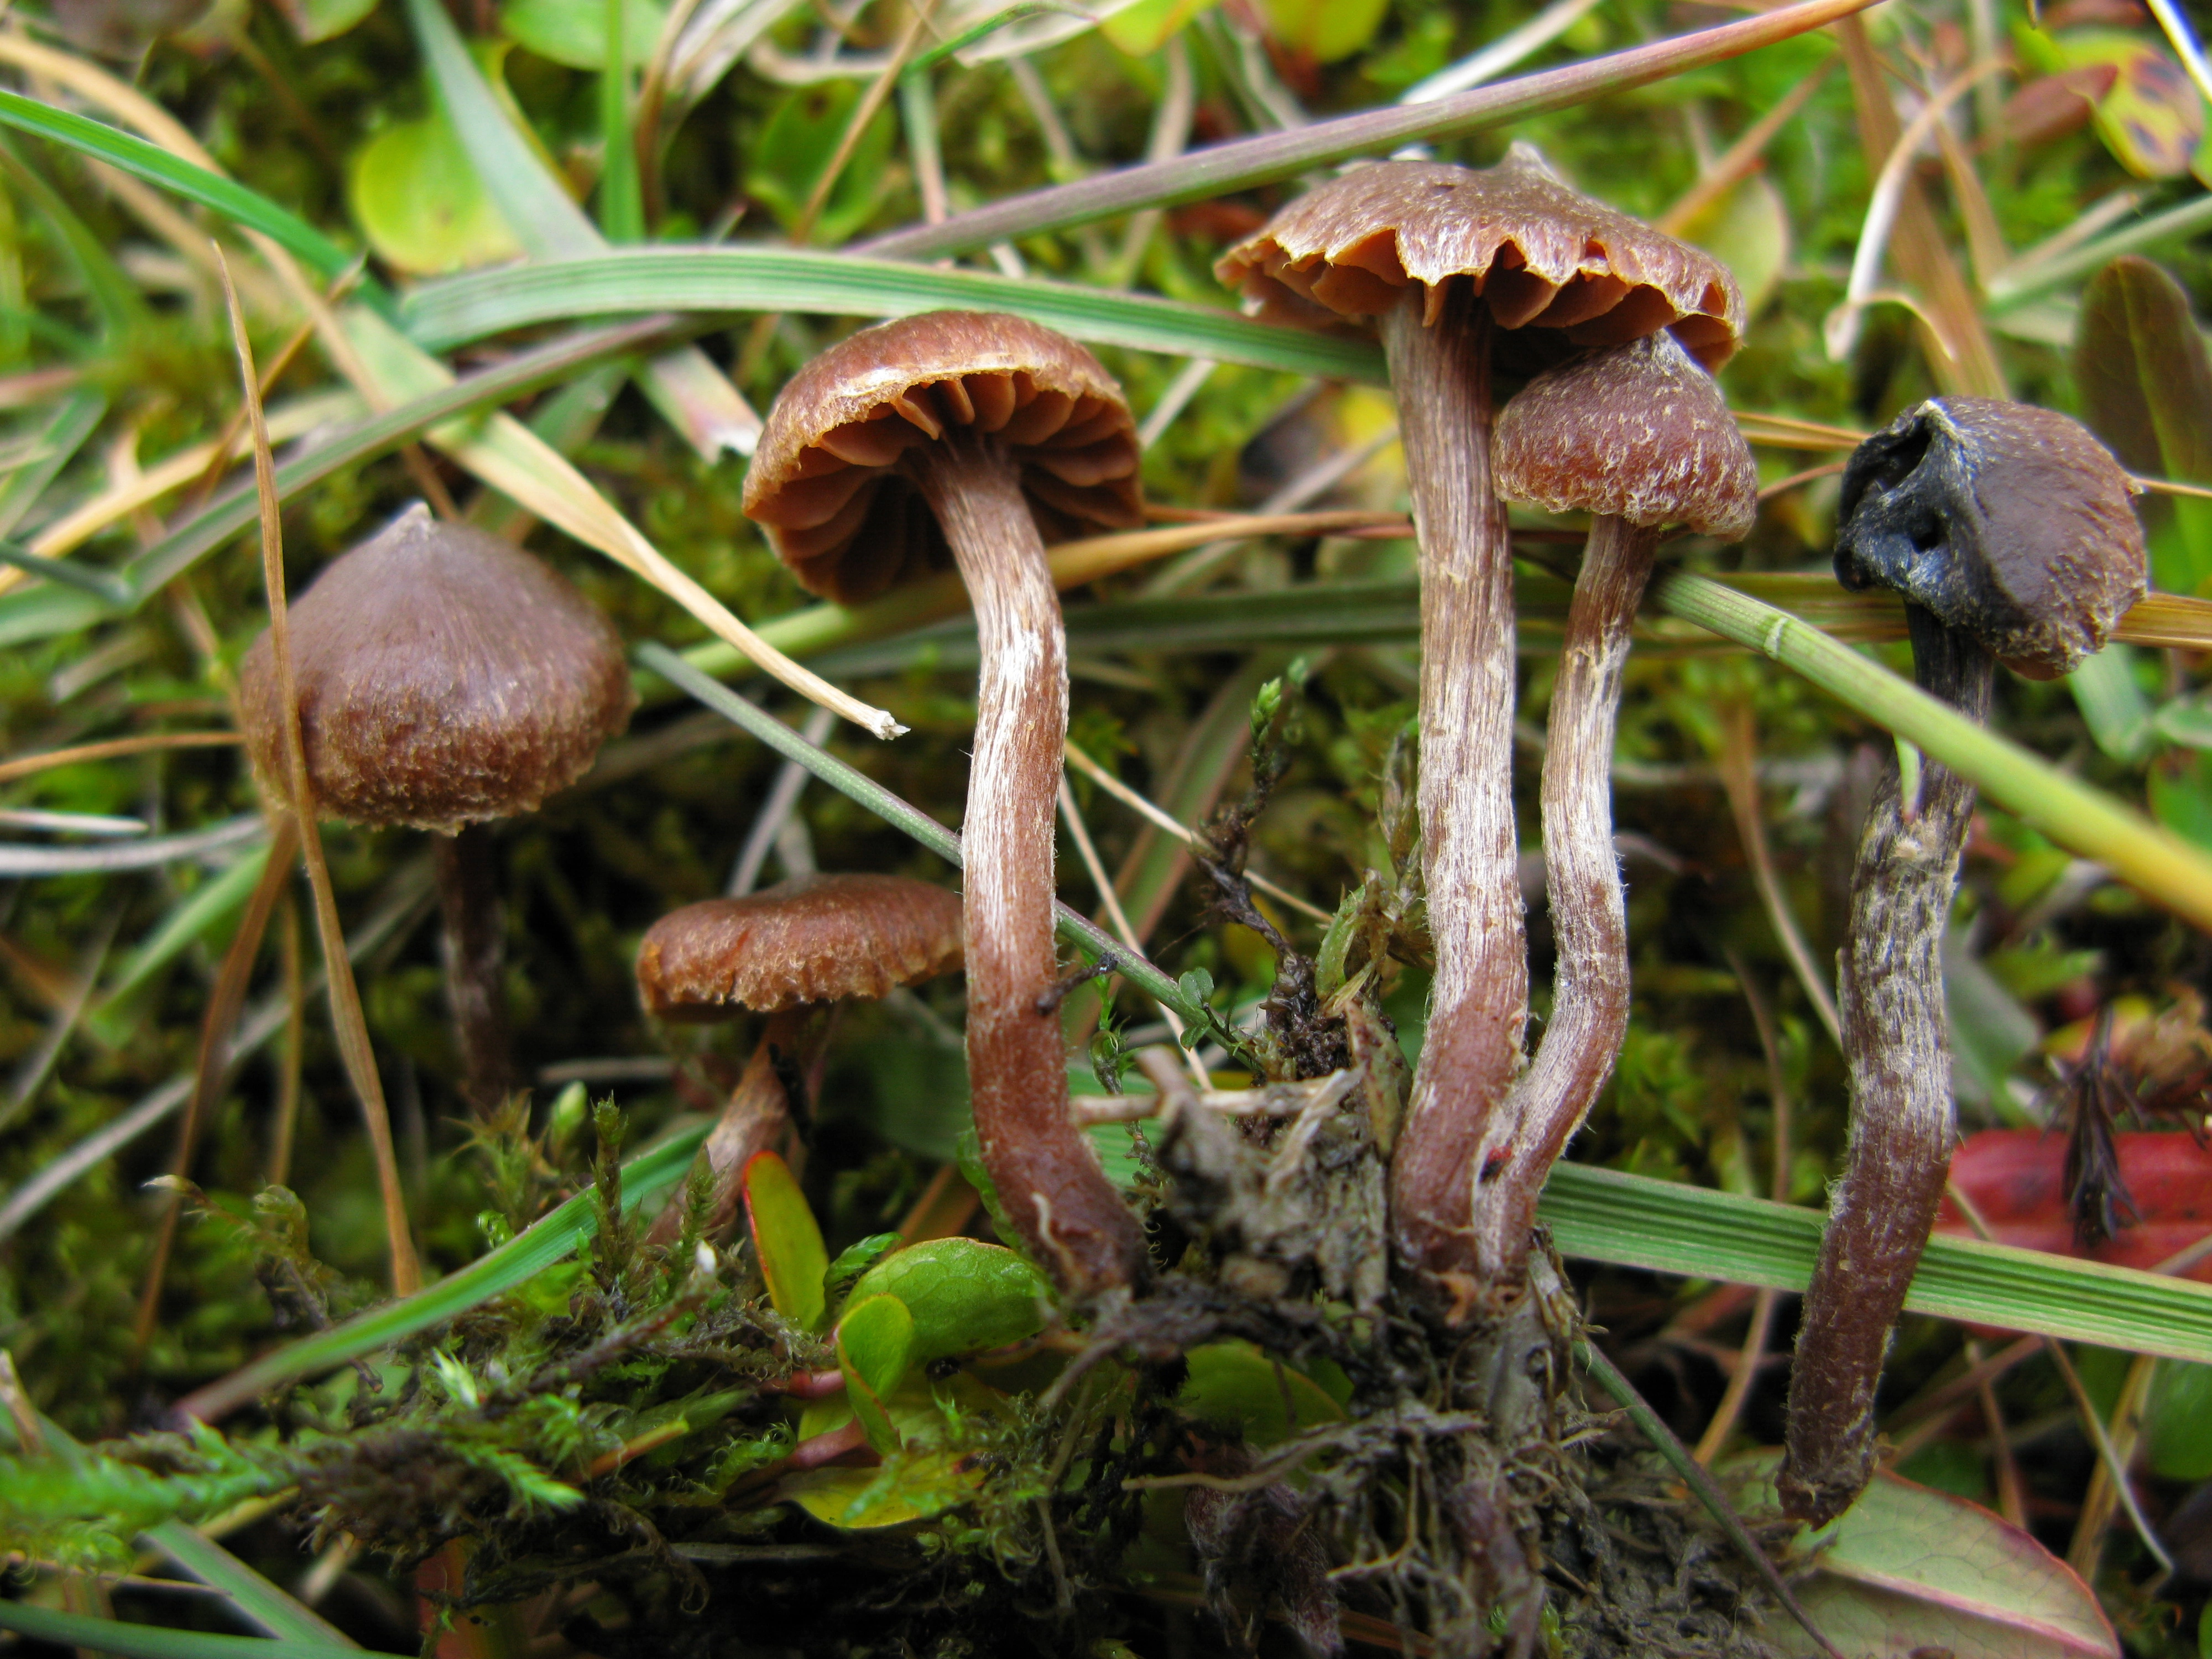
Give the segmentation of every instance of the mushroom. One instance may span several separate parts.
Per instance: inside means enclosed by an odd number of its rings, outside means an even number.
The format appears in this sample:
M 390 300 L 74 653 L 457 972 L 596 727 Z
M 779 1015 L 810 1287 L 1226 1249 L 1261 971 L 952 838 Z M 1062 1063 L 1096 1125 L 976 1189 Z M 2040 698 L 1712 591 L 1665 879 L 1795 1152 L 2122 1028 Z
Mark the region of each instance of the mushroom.
M 333 561 L 289 612 L 306 766 L 318 811 L 362 825 L 433 830 L 450 999 L 465 1071 L 465 1091 L 481 1112 L 491 1109 L 506 1093 L 508 1071 L 500 940 L 482 823 L 527 811 L 583 775 L 605 739 L 623 729 L 636 701 L 617 635 L 603 616 L 564 578 L 533 556 L 481 530 L 435 520 L 418 502 L 377 536 Z M 274 656 L 265 631 L 249 649 L 240 667 L 240 696 L 252 763 L 280 798 L 287 794 Z
M 1379 330 L 1398 404 L 1423 572 L 1419 800 L 1428 906 L 1437 963 L 1426 1040 L 1393 1164 L 1394 1223 L 1400 1255 L 1460 1314 L 1480 1284 L 1471 1232 L 1478 1143 L 1521 1064 L 1528 982 L 1512 799 L 1512 726 L 1516 669 L 1510 544 L 1490 472 L 1493 370 L 1526 375 L 1587 348 L 1611 346 L 1666 328 L 1708 369 L 1731 355 L 1743 324 L 1741 297 L 1726 268 L 1709 257 L 1564 185 L 1533 149 L 1516 144 L 1502 164 L 1481 173 L 1437 163 L 1395 160 L 1357 168 L 1300 198 L 1216 266 L 1266 317 L 1337 331 L 1350 324 Z
M 1476 1141 L 1473 1251 L 1484 1283 L 1519 1277 L 1544 1179 L 1613 1069 L 1627 1026 L 1630 981 L 1624 896 L 1613 840 L 1609 769 L 1631 627 L 1650 574 L 1662 526 L 1676 524 L 1729 541 L 1741 538 L 1756 517 L 1758 478 L 1749 449 L 1712 380 L 1668 334 L 1658 333 L 1547 371 L 1530 381 L 1500 412 L 1494 439 L 1494 471 L 1500 495 L 1553 512 L 1588 511 L 1593 517 L 1570 609 L 1550 709 L 1541 787 L 1542 838 L 1559 954 L 1553 1009 L 1535 1055 Z
M 788 1122 L 787 1077 L 809 1073 L 827 1028 L 829 1005 L 849 1000 L 875 1000 L 957 968 L 962 960 L 961 902 L 956 895 L 925 882 L 882 874 L 812 874 L 787 880 L 749 895 L 696 902 L 660 918 L 646 933 L 635 965 L 641 1000 L 648 1013 L 668 1022 L 702 1023 L 737 1019 L 750 1010 L 770 1016 L 750 1060 L 697 1157 L 714 1180 L 704 1236 L 718 1239 L 728 1231 L 738 1212 L 742 1170 L 753 1154 L 774 1145 Z M 681 1235 L 686 1206 L 685 1189 L 679 1188 L 657 1217 L 649 1237 L 664 1244 Z
M 807 363 L 778 395 L 746 480 L 744 502 L 801 582 L 816 593 L 849 604 L 951 555 L 975 607 L 981 654 L 977 723 L 963 830 L 969 1069 L 981 1155 L 1021 1242 L 1077 1301 L 1136 1284 L 1146 1269 L 1144 1236 L 1068 1112 L 1065 1043 L 1056 1013 L 1038 1000 L 1056 978 L 1053 906 L 1055 802 L 1067 716 L 1064 632 L 1043 542 L 1079 525 L 1127 526 L 1140 521 L 1135 431 L 1117 386 L 1086 350 L 1054 332 L 1012 317 L 950 312 L 917 315 L 859 331 Z
M 1927 763 L 1908 801 L 1895 767 L 1881 780 L 1856 859 L 1849 928 L 1839 963 L 1838 1006 L 1852 1100 L 1850 1139 L 1802 1317 L 1792 1368 L 1780 1492 L 1787 1512 L 1817 1527 L 1841 1514 L 1864 1486 L 1872 1464 L 1874 1397 L 1888 1340 L 1939 1206 L 1955 1132 L 1940 951 L 1975 799 L 1974 786 L 1938 763 Z M 2036 678 L 2063 674 L 2105 643 L 2121 615 L 2146 591 L 2146 555 L 2127 477 L 2110 454 L 2077 422 L 2046 410 L 1998 400 L 1960 397 L 1924 402 L 1859 447 L 1844 473 L 1835 565 L 1846 588 L 1891 587 L 1904 596 L 1917 683 L 1978 723 L 1987 720 L 1996 658 Z

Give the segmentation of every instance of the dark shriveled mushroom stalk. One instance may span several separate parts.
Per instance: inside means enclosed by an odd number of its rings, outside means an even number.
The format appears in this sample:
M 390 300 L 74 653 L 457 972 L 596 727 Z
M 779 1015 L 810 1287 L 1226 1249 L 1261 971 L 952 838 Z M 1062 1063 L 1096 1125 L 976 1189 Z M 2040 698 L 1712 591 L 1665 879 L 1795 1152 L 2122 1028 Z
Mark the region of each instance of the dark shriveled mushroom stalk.
M 1894 767 L 1881 781 L 1857 854 L 1838 996 L 1851 1093 L 1851 1137 L 1805 1306 L 1793 1362 L 1780 1496 L 1791 1516 L 1822 1526 L 1851 1504 L 1871 1473 L 1875 1395 L 1889 1339 L 1942 1197 L 1955 1131 L 1940 953 L 1976 797 L 1972 785 L 1933 761 L 1922 766 L 1916 799 L 1905 800 Z M 2145 552 L 2124 473 L 2086 429 L 2051 410 L 1994 400 L 1954 397 L 1924 403 L 1859 447 L 1844 473 L 1835 568 L 1845 587 L 1889 586 L 1905 596 L 1917 682 L 1978 721 L 1986 720 L 1996 659 L 2044 679 L 2066 672 L 2104 643 L 2118 618 L 2145 591 Z
M 1571 605 L 1550 709 L 1541 787 L 1542 835 L 1558 956 L 1554 1006 L 1534 1058 L 1481 1131 L 1473 1212 L 1474 1260 L 1486 1271 L 1500 1273 L 1526 1253 L 1544 1180 L 1613 1069 L 1627 1026 L 1630 980 L 1625 902 L 1613 843 L 1609 772 L 1631 630 L 1663 525 L 1677 524 L 1728 541 L 1741 538 L 1755 520 L 1758 479 L 1749 449 L 1712 380 L 1668 334 L 1658 333 L 1540 374 L 1508 404 L 1497 423 L 1493 463 L 1501 495 L 1554 512 L 1587 511 L 1594 517 Z
M 1726 361 L 1741 330 L 1742 301 L 1724 266 L 1565 186 L 1529 149 L 1517 145 L 1502 165 L 1483 172 L 1427 162 L 1387 161 L 1355 169 L 1295 202 L 1216 266 L 1266 316 L 1315 328 L 1374 327 L 1381 335 L 1399 408 L 1423 571 L 1419 798 L 1429 918 L 1437 959 L 1427 1031 L 1406 1126 L 1393 1158 L 1393 1222 L 1399 1252 L 1452 1319 L 1519 1291 L 1522 1261 L 1477 1261 L 1472 1223 L 1477 1145 L 1520 1066 L 1528 983 L 1512 799 L 1511 732 L 1516 673 L 1510 550 L 1490 469 L 1492 370 L 1531 374 L 1583 349 L 1618 344 L 1666 327 L 1710 368 Z
M 1139 520 L 1134 429 L 1117 387 L 1088 351 L 1052 331 L 1011 317 L 937 312 L 864 330 L 809 362 L 780 393 L 746 482 L 746 512 L 771 527 L 779 552 L 814 592 L 849 603 L 949 554 L 969 590 L 981 649 L 977 722 L 963 830 L 969 1071 L 981 1154 L 1021 1242 L 1077 1301 L 1135 1285 L 1146 1274 L 1144 1237 L 1068 1111 L 1062 1028 L 1038 999 L 1057 978 L 1053 912 L 1055 802 L 1067 716 L 1064 634 L 1043 535 L 1082 522 L 1127 526 Z
M 749 1011 L 769 1015 L 750 1060 L 696 1157 L 712 1180 L 702 1236 L 719 1242 L 736 1222 L 742 1170 L 753 1154 L 774 1146 L 789 1123 L 786 1076 L 811 1076 L 837 1002 L 880 999 L 899 987 L 918 983 L 958 967 L 962 957 L 962 905 L 956 894 L 921 881 L 884 874 L 817 874 L 795 878 L 749 895 L 696 902 L 661 917 L 646 932 L 635 967 L 641 1000 L 648 1014 L 673 1023 L 735 1020 Z M 684 1229 L 688 1193 L 679 1187 L 656 1218 L 648 1242 L 672 1243 Z

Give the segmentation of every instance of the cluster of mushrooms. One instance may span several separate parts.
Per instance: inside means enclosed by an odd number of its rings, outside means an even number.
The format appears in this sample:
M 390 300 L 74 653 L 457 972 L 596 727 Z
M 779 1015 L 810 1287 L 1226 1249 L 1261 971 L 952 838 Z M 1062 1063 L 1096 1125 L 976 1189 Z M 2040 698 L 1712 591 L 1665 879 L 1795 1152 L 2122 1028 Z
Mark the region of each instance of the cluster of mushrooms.
M 1526 1297 L 1539 1190 L 1615 1064 L 1628 1019 L 1629 957 L 1607 781 L 1629 634 L 1663 526 L 1740 539 L 1757 507 L 1752 459 L 1711 378 L 1739 342 L 1743 301 L 1719 263 L 1570 189 L 1522 147 L 1486 172 L 1409 160 L 1364 166 L 1302 197 L 1219 264 L 1264 317 L 1380 335 L 1398 398 L 1423 579 L 1419 821 L 1436 969 L 1428 1033 L 1390 1169 L 1393 1243 L 1412 1297 L 1445 1330 L 1498 1320 Z M 1151 1275 L 1144 1231 L 1072 1119 L 1054 987 L 1054 815 L 1068 711 L 1064 635 L 1045 545 L 1075 532 L 1140 524 L 1136 431 L 1119 388 L 1088 351 L 1046 328 L 1007 316 L 937 312 L 860 331 L 806 365 L 778 398 L 745 485 L 745 505 L 803 586 L 846 604 L 951 562 L 972 596 L 981 659 L 960 894 L 880 875 L 812 877 L 678 910 L 650 930 L 636 964 L 647 1009 L 672 1021 L 769 1015 L 758 1048 L 702 1150 L 711 1232 L 732 1225 L 744 1162 L 781 1139 L 823 1050 L 829 1006 L 965 966 L 968 1060 L 980 1152 L 1009 1224 L 1076 1310 L 1142 1293 Z M 321 812 L 440 831 L 451 975 L 473 1096 L 484 1106 L 506 1087 L 495 925 L 465 827 L 525 810 L 576 778 L 635 702 L 613 631 L 562 578 L 501 541 L 416 510 L 331 568 L 292 616 L 301 739 Z M 1825 1521 L 1865 1483 L 1875 1380 L 1941 1188 L 1953 1127 L 1937 947 L 1955 884 L 1972 789 L 1932 763 L 1907 794 L 1892 772 L 1861 846 L 1841 985 L 1855 1127 L 1793 1372 L 1785 1503 Z M 2118 467 L 2071 421 L 2023 406 L 1953 398 L 1920 407 L 1860 450 L 1845 477 L 1838 575 L 1905 593 L 1922 684 L 1984 718 L 1994 659 L 2055 674 L 2096 648 L 2143 587 L 2143 547 Z M 1516 661 L 1506 501 L 1591 515 L 1551 706 L 1540 807 L 1559 961 L 1554 1010 L 1533 1056 L 1510 768 Z M 279 696 L 265 638 L 245 662 L 242 700 L 264 775 L 283 776 Z M 684 1224 L 681 1194 L 654 1224 L 664 1241 Z M 1524 383 L 1498 410 L 1497 381 Z

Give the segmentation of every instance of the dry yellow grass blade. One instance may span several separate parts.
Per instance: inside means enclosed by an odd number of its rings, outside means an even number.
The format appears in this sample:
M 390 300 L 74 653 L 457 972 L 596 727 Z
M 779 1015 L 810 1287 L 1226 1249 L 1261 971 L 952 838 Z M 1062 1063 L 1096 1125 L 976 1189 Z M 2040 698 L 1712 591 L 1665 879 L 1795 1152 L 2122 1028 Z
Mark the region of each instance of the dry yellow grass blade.
M 258 382 L 242 309 L 226 266 L 219 266 L 252 435 L 259 501 L 263 565 L 281 714 L 281 738 L 286 765 L 289 810 L 307 866 L 326 967 L 328 992 L 341 1058 L 362 1111 L 378 1175 L 388 1237 L 393 1294 L 404 1298 L 421 1288 L 421 1275 L 406 1214 L 386 1104 L 335 904 L 335 894 L 322 848 L 300 723 L 298 690 L 294 672 L 282 552 L 281 511 L 274 484 L 275 464 L 258 395 Z
M 765 672 L 883 739 L 903 731 L 890 714 L 849 696 L 769 644 L 661 553 L 567 460 L 512 416 L 496 414 L 452 423 L 426 434 L 430 441 L 490 486 L 509 495 L 541 518 L 608 556 L 661 590 Z M 349 307 L 340 327 L 292 257 L 264 236 L 248 232 L 248 238 L 307 315 L 319 320 L 319 336 L 333 362 L 373 408 L 381 410 L 452 382 L 451 371 L 372 313 Z M 221 174 L 223 170 L 180 123 L 147 98 L 98 67 L 9 32 L 0 32 L 0 62 L 47 77 L 194 166 Z

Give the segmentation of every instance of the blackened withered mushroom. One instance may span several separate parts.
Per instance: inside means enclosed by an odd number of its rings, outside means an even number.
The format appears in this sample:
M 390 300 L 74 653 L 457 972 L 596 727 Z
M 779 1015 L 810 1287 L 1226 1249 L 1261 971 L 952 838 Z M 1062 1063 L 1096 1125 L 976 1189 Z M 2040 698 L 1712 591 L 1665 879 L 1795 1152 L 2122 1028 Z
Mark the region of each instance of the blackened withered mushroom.
M 445 923 L 447 980 L 470 1097 L 487 1111 L 504 1095 L 508 1068 L 500 937 L 481 823 L 529 811 L 584 774 L 604 742 L 623 728 L 636 701 L 618 637 L 609 623 L 565 578 L 533 556 L 479 529 L 437 520 L 418 503 L 378 535 L 332 562 L 289 612 L 306 766 L 319 812 L 362 825 L 431 830 Z M 269 635 L 263 634 L 240 663 L 240 690 L 248 744 L 258 770 L 284 794 L 278 690 Z
M 1819 1526 L 1843 1512 L 1864 1486 L 1872 1465 L 1874 1395 L 1890 1336 L 1941 1200 L 1956 1127 L 1940 954 L 1976 795 L 1972 784 L 1932 760 L 1921 768 L 1916 799 L 1904 800 L 1896 768 L 1881 779 L 1857 853 L 1838 994 L 1851 1092 L 1851 1136 L 1801 1322 L 1793 1362 L 1780 1494 L 1790 1514 Z M 2084 428 L 2048 410 L 1963 396 L 1929 401 L 1910 411 L 1856 450 L 1844 476 L 1835 568 L 1845 587 L 1890 586 L 1905 597 L 1917 682 L 1978 722 L 1987 719 L 1996 657 L 2037 678 L 2063 673 L 2104 644 L 2119 617 L 2146 589 L 2146 556 L 2125 474 Z
M 1558 954 L 1554 1006 L 1536 1054 L 1478 1140 L 1473 1217 L 1474 1263 L 1486 1281 L 1518 1273 L 1545 1178 L 1612 1070 L 1626 1030 L 1630 984 L 1625 902 L 1613 838 L 1610 777 L 1616 720 L 1632 622 L 1648 580 L 1662 526 L 1676 524 L 1730 541 L 1747 532 L 1757 512 L 1757 478 L 1752 455 L 1711 377 L 1667 333 L 1657 333 L 1542 373 L 1510 401 L 1498 418 L 1493 454 L 1498 491 L 1509 500 L 1594 515 L 1571 605 L 1550 709 L 1541 790 L 1543 843 Z
M 1422 565 L 1419 804 L 1429 914 L 1437 960 L 1426 1038 L 1393 1166 L 1393 1222 L 1400 1254 L 1455 1312 L 1481 1301 L 1470 1231 L 1477 1142 L 1519 1067 L 1527 1011 L 1527 971 L 1511 790 L 1515 654 L 1511 562 L 1504 513 L 1491 481 L 1492 370 L 1528 374 L 1584 349 L 1617 344 L 1667 328 L 1709 369 L 1726 361 L 1742 328 L 1742 299 L 1730 275 L 1717 261 L 1565 186 L 1533 151 L 1517 144 L 1501 165 L 1481 172 L 1426 161 L 1394 161 L 1358 167 L 1300 198 L 1216 266 L 1264 315 L 1319 328 L 1370 327 L 1380 332 L 1396 396 Z M 1516 1293 L 1517 1265 L 1498 1288 Z
M 881 874 L 816 874 L 793 878 L 749 895 L 696 902 L 660 918 L 645 934 L 635 967 L 641 1000 L 648 1013 L 671 1022 L 699 1023 L 738 1019 L 749 1011 L 770 1016 L 752 1057 L 698 1155 L 713 1175 L 711 1206 L 702 1231 L 709 1239 L 723 1237 L 737 1216 L 742 1170 L 754 1153 L 772 1146 L 788 1121 L 787 1077 L 811 1073 L 831 1005 L 850 1000 L 874 1000 L 957 968 L 962 959 L 962 907 L 957 895 L 925 882 Z M 687 1199 L 679 1188 L 655 1220 L 650 1237 L 665 1244 L 681 1233 Z
M 1140 520 L 1135 431 L 1117 386 L 1087 350 L 1051 331 L 1012 317 L 948 312 L 912 317 L 860 331 L 804 366 L 778 396 L 746 480 L 744 505 L 805 586 L 848 602 L 951 555 L 975 605 L 981 651 L 977 724 L 963 830 L 969 1066 L 980 1152 L 1021 1242 L 1077 1300 L 1135 1284 L 1146 1271 L 1143 1235 L 1068 1113 L 1065 1043 L 1058 1018 L 1038 1004 L 1056 977 L 1053 909 L 1055 800 L 1067 717 L 1064 631 L 1043 541 L 1079 524 L 1125 527 Z

